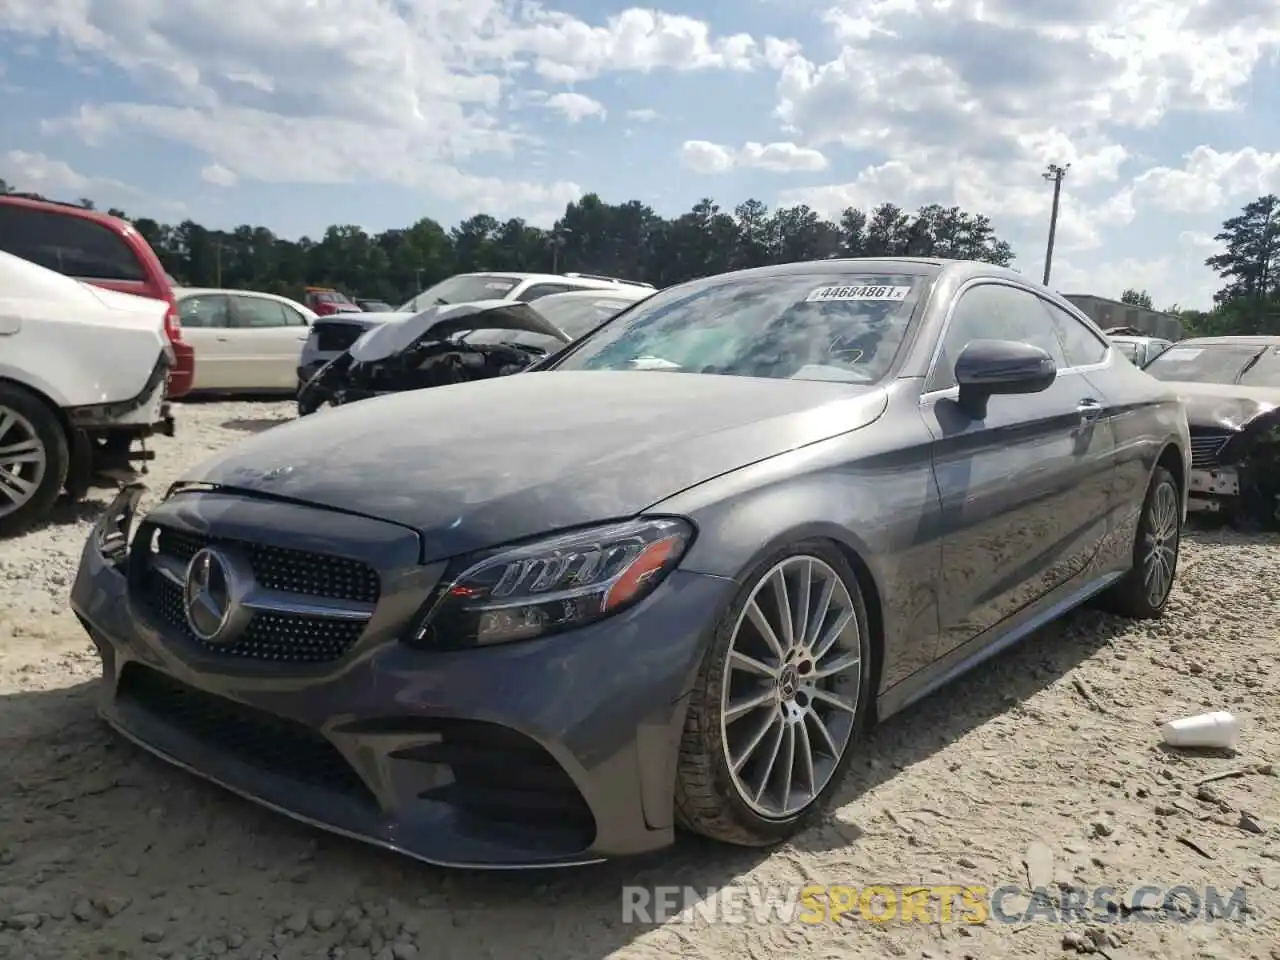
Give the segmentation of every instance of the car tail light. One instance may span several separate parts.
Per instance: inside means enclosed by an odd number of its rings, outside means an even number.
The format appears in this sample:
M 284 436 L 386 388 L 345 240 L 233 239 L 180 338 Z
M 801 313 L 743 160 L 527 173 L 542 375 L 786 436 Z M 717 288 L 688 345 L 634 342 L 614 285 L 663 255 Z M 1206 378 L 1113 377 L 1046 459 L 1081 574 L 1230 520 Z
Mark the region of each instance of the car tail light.
M 164 320 L 164 327 L 166 335 L 171 342 L 182 341 L 182 333 L 180 316 L 176 306 L 173 302 L 170 302 Z

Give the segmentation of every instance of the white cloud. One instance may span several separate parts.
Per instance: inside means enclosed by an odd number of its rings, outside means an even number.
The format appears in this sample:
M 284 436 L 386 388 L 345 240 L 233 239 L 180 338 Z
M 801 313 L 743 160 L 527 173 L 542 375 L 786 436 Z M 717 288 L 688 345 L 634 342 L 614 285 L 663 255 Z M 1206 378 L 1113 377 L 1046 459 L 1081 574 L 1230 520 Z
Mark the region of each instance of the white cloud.
M 827 168 L 828 160 L 821 152 L 788 142 L 765 143 L 747 142 L 740 150 L 702 140 L 690 140 L 683 144 L 678 153 L 680 160 L 684 166 L 694 172 L 704 174 L 720 174 L 736 168 L 756 169 L 779 173 L 816 172 Z
M 562 114 L 570 123 L 575 124 L 589 117 L 594 117 L 604 120 L 607 115 L 606 108 L 598 101 L 590 97 L 574 92 L 562 92 L 549 97 L 545 103 L 546 107 Z
M 1174 168 L 1153 165 L 1151 157 L 1135 156 L 1128 133 L 1167 120 L 1173 111 L 1238 111 L 1256 66 L 1280 48 L 1280 5 L 1268 0 L 832 0 L 824 17 L 839 51 L 825 62 L 797 53 L 784 60 L 777 85 L 776 118 L 792 137 L 818 148 L 836 144 L 857 151 L 871 162 L 828 185 L 783 191 L 782 203 L 806 202 L 828 213 L 890 200 L 907 207 L 936 201 L 991 215 L 1001 233 L 1017 241 L 1024 271 L 1044 243 L 1052 192 L 1041 176 L 1049 162 L 1072 164 L 1064 188 L 1058 238 L 1065 262 L 1114 246 L 1119 232 L 1165 210 L 1229 216 L 1231 206 L 1280 185 L 1279 156 L 1248 149 L 1228 154 L 1203 146 Z M 1192 276 L 1204 303 L 1215 282 L 1199 256 L 1183 251 L 1149 259 L 1177 285 Z M 1130 269 L 1134 262 L 1108 252 L 1108 270 Z M 1155 243 L 1163 252 L 1177 228 Z
M 33 192 L 59 199 L 93 195 L 94 200 L 98 194 L 136 196 L 139 190 L 113 178 L 88 176 L 80 173 L 64 162 L 39 153 L 11 150 L 0 156 L 0 176 L 14 189 L 24 192 Z
M 1233 152 L 1220 152 L 1207 145 L 1199 145 L 1187 155 L 1181 168 L 1163 166 L 1153 167 L 1134 180 L 1134 188 L 1142 198 L 1169 211 L 1194 214 L 1212 212 L 1233 201 L 1250 199 L 1280 190 L 1280 152 L 1268 153 L 1249 147 Z
M 225 167 L 215 163 L 203 167 L 200 173 L 202 180 L 213 185 L 223 187 L 231 187 L 236 185 L 239 179 L 234 172 Z
M 659 119 L 660 115 L 658 111 L 650 108 L 642 108 L 628 111 L 627 118 L 637 122 L 644 123 L 652 122 Z
M 225 9 L 202 0 L 9 0 L 0 7 L 0 36 L 13 40 L 52 39 L 69 55 L 105 60 L 134 77 L 141 89 L 158 92 L 156 103 L 89 103 L 50 130 L 72 129 L 91 143 L 116 145 L 139 131 L 193 146 L 207 154 L 206 170 L 216 181 L 339 182 L 375 181 L 413 184 L 468 203 L 494 197 L 501 210 L 570 199 L 581 192 L 574 183 L 511 183 L 465 172 L 470 160 L 481 154 L 502 154 L 529 140 L 503 112 L 507 91 L 527 86 L 521 72 L 565 84 L 612 72 L 754 70 L 794 49 L 792 43 L 740 34 L 717 35 L 701 20 L 651 9 L 631 8 L 595 25 L 535 3 L 502 0 L 264 0 L 227 17 Z M 560 91 L 542 101 L 574 122 L 604 114 L 604 107 L 582 94 Z

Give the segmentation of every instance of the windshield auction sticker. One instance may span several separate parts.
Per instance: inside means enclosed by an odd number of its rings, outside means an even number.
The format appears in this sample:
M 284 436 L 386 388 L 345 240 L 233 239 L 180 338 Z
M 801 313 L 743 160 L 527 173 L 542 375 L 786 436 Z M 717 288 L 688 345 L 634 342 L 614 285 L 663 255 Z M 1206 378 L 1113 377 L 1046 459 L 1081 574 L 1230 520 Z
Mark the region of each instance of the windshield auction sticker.
M 828 286 L 819 288 L 813 291 L 805 298 L 806 302 L 873 301 L 890 301 L 899 302 L 905 300 L 912 288 L 908 286 L 878 286 L 860 285 L 858 286 Z

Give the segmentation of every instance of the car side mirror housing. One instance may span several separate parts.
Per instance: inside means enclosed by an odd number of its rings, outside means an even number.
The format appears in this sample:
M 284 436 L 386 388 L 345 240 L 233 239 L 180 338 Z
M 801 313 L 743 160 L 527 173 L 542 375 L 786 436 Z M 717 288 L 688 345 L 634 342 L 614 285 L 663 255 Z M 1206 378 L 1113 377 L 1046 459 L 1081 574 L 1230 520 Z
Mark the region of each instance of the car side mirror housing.
M 959 391 L 958 404 L 974 419 L 985 418 L 989 397 L 996 395 L 1018 395 L 1039 393 L 1049 388 L 1056 379 L 1057 367 L 1049 354 L 1041 348 L 1020 341 L 998 340 L 974 340 L 967 344 L 957 359 L 954 372 Z

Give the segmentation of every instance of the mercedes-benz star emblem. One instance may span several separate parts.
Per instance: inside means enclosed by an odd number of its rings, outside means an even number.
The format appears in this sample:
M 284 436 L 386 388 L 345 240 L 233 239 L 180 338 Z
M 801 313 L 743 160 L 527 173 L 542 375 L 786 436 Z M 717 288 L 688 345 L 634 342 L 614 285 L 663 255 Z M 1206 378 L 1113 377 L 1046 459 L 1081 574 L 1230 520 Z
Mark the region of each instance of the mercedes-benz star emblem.
M 188 565 L 184 590 L 184 608 L 189 627 L 201 641 L 216 642 L 226 630 L 234 609 L 228 563 L 216 549 L 206 547 L 195 554 Z

